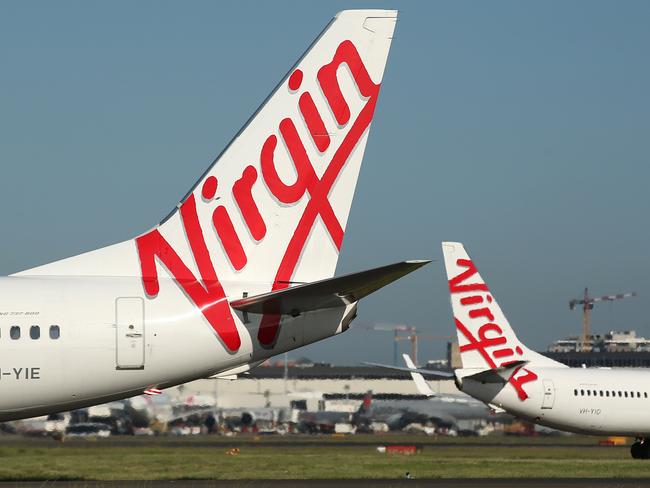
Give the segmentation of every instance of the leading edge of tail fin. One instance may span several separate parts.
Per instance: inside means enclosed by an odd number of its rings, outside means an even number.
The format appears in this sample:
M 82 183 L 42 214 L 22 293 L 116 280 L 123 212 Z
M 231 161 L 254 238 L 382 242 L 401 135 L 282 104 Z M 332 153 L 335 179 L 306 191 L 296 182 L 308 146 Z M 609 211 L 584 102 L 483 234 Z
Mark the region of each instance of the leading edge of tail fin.
M 309 282 L 333 276 L 337 261 L 397 19 L 397 12 L 386 10 L 349 10 L 338 13 L 170 215 L 152 230 L 132 240 L 18 273 L 28 275 L 142 276 L 147 295 L 156 296 L 160 287 L 159 278 L 171 278 L 178 282 L 212 283 L 219 295 L 228 294 L 227 282 L 269 283 L 274 290 L 284 288 L 295 282 Z
M 442 246 L 459 346 L 462 365 L 464 369 L 494 369 L 518 361 L 526 361 L 529 366 L 566 367 L 561 364 L 527 348 L 517 337 L 490 290 L 461 243 L 443 242 Z

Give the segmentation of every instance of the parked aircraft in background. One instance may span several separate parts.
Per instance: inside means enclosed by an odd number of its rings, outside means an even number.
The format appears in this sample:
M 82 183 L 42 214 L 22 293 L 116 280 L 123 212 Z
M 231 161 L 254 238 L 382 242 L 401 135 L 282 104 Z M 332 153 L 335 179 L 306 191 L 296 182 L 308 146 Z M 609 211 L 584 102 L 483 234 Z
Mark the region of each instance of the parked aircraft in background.
M 297 431 L 304 433 L 351 433 L 364 430 L 369 431 L 368 426 L 370 422 L 366 416 L 372 397 L 372 392 L 367 392 L 358 404 L 357 395 L 346 395 L 343 404 L 338 404 L 336 409 L 329 409 L 317 411 L 306 411 L 299 412 L 297 420 Z M 326 398 L 332 395 L 326 394 L 321 394 L 322 402 L 327 405 Z
M 646 439 L 650 432 L 650 419 L 647 414 L 650 407 L 650 372 L 631 369 L 591 368 L 570 368 L 528 349 L 517 337 L 475 265 L 460 243 L 446 242 L 442 245 L 462 363 L 462 368 L 454 371 L 458 388 L 480 400 L 531 422 L 557 429 L 584 434 L 636 436 L 638 440 L 630 447 L 633 458 L 650 458 L 650 448 Z
M 360 10 L 339 13 L 179 204 L 154 229 L 125 242 L 0 278 L 0 421 L 37 416 L 116 400 L 214 375 L 230 375 L 250 369 L 271 356 L 344 332 L 356 315 L 358 300 L 423 265 L 426 261 L 409 261 L 337 278 L 333 276 L 397 18 L 396 11 Z M 129 199 L 135 204 L 157 188 L 153 184 Z
M 494 411 L 483 402 L 464 394 L 435 393 L 421 374 L 440 379 L 450 379 L 454 377 L 453 373 L 447 371 L 417 368 L 408 354 L 402 354 L 407 367 L 400 367 L 376 363 L 364 363 L 372 366 L 383 367 L 389 369 L 409 372 L 415 384 L 419 394 L 411 396 L 397 395 L 384 396 L 375 394 L 369 414 L 375 420 L 385 421 L 393 429 L 400 429 L 417 419 L 421 421 L 425 420 L 441 421 L 456 426 L 460 420 L 496 420 Z

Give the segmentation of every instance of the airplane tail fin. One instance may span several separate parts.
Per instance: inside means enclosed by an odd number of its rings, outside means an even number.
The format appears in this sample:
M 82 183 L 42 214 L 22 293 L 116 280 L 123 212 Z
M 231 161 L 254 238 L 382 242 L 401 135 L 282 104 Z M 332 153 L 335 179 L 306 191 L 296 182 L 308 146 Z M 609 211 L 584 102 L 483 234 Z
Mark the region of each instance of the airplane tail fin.
M 494 369 L 519 361 L 525 361 L 531 366 L 562 367 L 566 366 L 527 348 L 517 337 L 490 290 L 461 243 L 445 242 L 442 245 L 459 345 L 463 369 Z
M 373 394 L 372 390 L 368 390 L 364 396 L 362 402 L 359 406 L 357 410 L 352 414 L 350 419 L 352 424 L 358 427 L 362 425 L 367 425 L 371 422 L 372 408 L 372 398 Z
M 226 283 L 230 281 L 263 283 L 274 289 L 285 288 L 296 282 L 309 282 L 333 276 L 339 253 L 397 19 L 397 12 L 388 10 L 349 10 L 338 13 L 171 213 L 154 228 L 135 239 L 18 273 L 25 275 L 142 276 L 148 296 L 158 295 L 159 276 L 181 282 Z M 149 186 L 139 195 L 130 195 L 134 204 L 152 190 Z
M 22 272 L 16 275 L 139 277 L 150 307 L 156 298 L 179 309 L 189 305 L 188 300 L 199 309 L 229 351 L 239 351 L 244 325 L 233 318 L 227 299 L 287 288 L 291 285 L 330 278 L 334 274 L 379 92 L 398 13 L 387 10 L 349 10 L 338 13 L 170 214 L 154 228 L 134 239 Z M 280 317 L 266 314 L 259 327 L 258 341 L 265 348 L 273 348 L 278 335 Z M 129 198 L 136 204 L 156 187 L 151 185 Z
M 366 415 L 370 414 L 372 406 L 372 398 L 373 394 L 372 390 L 368 390 L 364 396 L 363 400 L 356 413 L 358 415 Z
M 436 395 L 436 394 L 425 380 L 421 373 L 417 372 L 417 368 L 408 354 L 403 354 L 403 358 L 407 367 L 411 370 L 410 373 L 413 380 L 419 393 L 431 397 Z

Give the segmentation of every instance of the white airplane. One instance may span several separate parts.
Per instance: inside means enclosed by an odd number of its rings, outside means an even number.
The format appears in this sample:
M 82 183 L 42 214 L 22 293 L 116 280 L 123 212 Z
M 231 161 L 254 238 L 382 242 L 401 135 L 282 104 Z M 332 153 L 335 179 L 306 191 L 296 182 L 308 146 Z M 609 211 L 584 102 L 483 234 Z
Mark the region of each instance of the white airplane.
M 644 370 L 601 368 L 570 368 L 529 349 L 518 339 L 496 301 L 493 294 L 479 274 L 476 267 L 460 243 L 446 242 L 442 245 L 463 368 L 455 370 L 455 379 L 459 389 L 497 409 L 501 409 L 531 422 L 561 430 L 584 434 L 634 436 L 638 438 L 631 448 L 633 458 L 649 458 L 650 450 L 646 438 L 650 433 L 650 397 L 650 373 Z
M 36 416 L 116 400 L 215 375 L 231 376 L 248 370 L 271 356 L 341 333 L 355 317 L 358 300 L 426 263 L 422 261 L 409 261 L 333 279 L 341 244 L 397 18 L 395 10 L 343 11 L 336 16 L 172 212 L 150 231 L 127 241 L 0 278 L 0 421 Z M 157 189 L 152 186 L 127 197 L 135 204 Z

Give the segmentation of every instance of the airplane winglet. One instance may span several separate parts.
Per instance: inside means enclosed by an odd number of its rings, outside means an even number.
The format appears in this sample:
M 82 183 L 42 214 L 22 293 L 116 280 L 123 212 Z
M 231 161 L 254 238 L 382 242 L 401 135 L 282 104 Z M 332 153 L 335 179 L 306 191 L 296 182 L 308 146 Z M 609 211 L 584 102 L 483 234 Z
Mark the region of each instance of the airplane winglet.
M 419 393 L 431 397 L 436 396 L 436 394 L 425 380 L 421 373 L 415 371 L 416 367 L 412 360 L 408 354 L 404 354 L 402 355 L 406 365 L 410 369 L 410 373 L 413 380 Z

